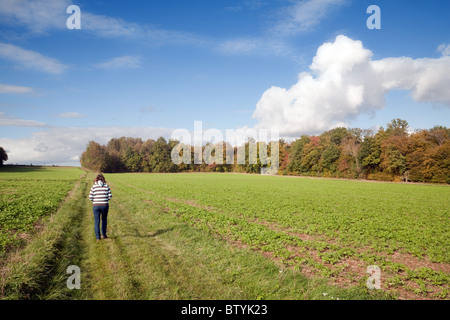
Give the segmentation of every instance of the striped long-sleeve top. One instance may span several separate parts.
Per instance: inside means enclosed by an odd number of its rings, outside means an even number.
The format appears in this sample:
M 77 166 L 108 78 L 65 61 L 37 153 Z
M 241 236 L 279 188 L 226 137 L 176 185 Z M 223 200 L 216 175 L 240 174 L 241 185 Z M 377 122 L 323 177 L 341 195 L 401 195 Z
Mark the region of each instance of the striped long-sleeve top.
M 90 191 L 89 198 L 90 201 L 93 201 L 93 205 L 107 205 L 112 197 L 112 194 L 110 189 L 109 186 L 101 181 L 97 181 L 92 187 Z

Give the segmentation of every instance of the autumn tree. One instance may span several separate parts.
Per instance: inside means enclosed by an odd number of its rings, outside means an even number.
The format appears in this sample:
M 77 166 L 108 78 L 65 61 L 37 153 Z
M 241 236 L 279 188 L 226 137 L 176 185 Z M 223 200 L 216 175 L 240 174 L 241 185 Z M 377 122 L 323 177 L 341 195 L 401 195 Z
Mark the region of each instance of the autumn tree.
M 350 164 L 351 172 L 348 173 L 350 178 L 353 176 L 355 178 L 360 176 L 362 171 L 359 154 L 363 138 L 362 135 L 362 130 L 358 128 L 355 128 L 348 131 L 347 135 L 342 139 L 341 144 L 341 151 L 342 155 L 346 156 L 347 160 Z
M 317 175 L 317 173 L 321 171 L 320 163 L 321 155 L 321 151 L 322 153 L 321 147 L 319 143 L 319 137 L 315 136 L 310 137 L 310 141 L 304 147 L 302 151 L 302 159 L 300 165 L 301 170 L 306 173 L 313 175 Z
M 107 162 L 106 158 L 107 158 L 106 150 L 105 146 L 102 146 L 94 141 L 90 141 L 87 146 L 86 151 L 82 153 L 80 160 L 82 166 L 88 169 L 99 172 L 105 172 Z
M 409 126 L 407 121 L 396 118 L 387 125 L 386 134 L 386 138 L 381 143 L 381 153 L 380 157 L 381 161 L 380 166 L 383 172 L 397 176 L 402 176 L 407 170 L 406 156 L 408 152 L 408 144 L 409 140 L 408 131 L 407 132 Z
M 394 119 L 387 125 L 386 132 L 388 136 L 392 136 L 405 137 L 408 135 L 408 130 L 409 126 L 408 121 L 397 118 L 398 119 Z
M 305 168 L 302 167 L 302 163 L 303 151 L 304 147 L 310 142 L 310 137 L 306 135 L 304 135 L 299 139 L 295 140 L 291 145 L 290 149 L 289 160 L 288 171 L 290 172 L 297 173 L 306 172 Z
M 282 174 L 287 174 L 290 159 L 289 157 L 290 149 L 290 145 L 283 139 L 279 139 L 279 173 Z
M 365 135 L 361 144 L 358 156 L 359 163 L 361 164 L 362 172 L 366 177 L 370 174 L 380 172 L 381 170 L 380 166 L 381 160 L 381 145 L 384 139 L 386 139 L 386 132 L 383 127 L 380 127 L 377 133 L 373 134 L 367 134 Z
M 435 127 L 430 130 L 420 130 L 411 135 L 409 147 L 409 152 L 406 157 L 406 161 L 409 168 L 409 178 L 411 181 L 424 182 L 431 182 L 450 183 L 450 130 L 445 127 Z

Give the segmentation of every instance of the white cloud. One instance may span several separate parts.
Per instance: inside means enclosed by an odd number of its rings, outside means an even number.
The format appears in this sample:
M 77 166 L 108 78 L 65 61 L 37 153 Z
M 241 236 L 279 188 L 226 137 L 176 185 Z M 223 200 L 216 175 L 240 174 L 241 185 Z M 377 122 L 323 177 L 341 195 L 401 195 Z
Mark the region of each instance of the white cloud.
M 0 126 L 6 126 L 27 127 L 48 127 L 48 125 L 44 123 L 32 120 L 27 120 L 18 118 L 7 114 L 3 112 L 0 112 Z
M 82 10 L 82 22 L 81 29 L 91 32 L 98 36 L 109 38 L 113 37 L 118 38 L 132 39 L 137 40 L 148 45 L 161 45 L 180 44 L 203 45 L 209 43 L 210 39 L 204 38 L 191 33 L 162 29 L 151 25 L 147 25 L 129 22 L 119 18 L 111 17 L 102 15 L 98 15 Z
M 49 73 L 58 74 L 64 72 L 67 66 L 63 64 L 56 59 L 51 58 L 44 56 L 41 54 L 33 51 L 27 50 L 11 44 L 1 43 L 0 41 L 0 58 L 10 61 L 14 62 L 26 68 L 32 69 Z
M 3 84 L 0 83 L 0 94 L 21 94 L 32 93 L 33 91 L 33 89 L 29 87 L 19 86 Z
M 450 44 L 441 44 L 438 48 L 438 52 L 439 52 L 444 56 L 450 56 Z
M 57 115 L 58 117 L 63 118 L 80 118 L 85 117 L 85 115 L 77 112 L 64 112 L 66 113 L 61 113 Z
M 96 65 L 97 68 L 104 69 L 131 69 L 140 68 L 141 66 L 141 58 L 136 56 L 123 56 L 121 57 L 116 57 L 108 61 Z
M 260 39 L 245 38 L 241 38 L 239 39 L 235 39 L 227 40 L 220 44 L 219 46 L 219 50 L 225 53 L 233 54 L 238 53 L 249 53 L 261 47 L 262 43 Z
M 138 39 L 150 45 L 173 44 L 192 44 L 201 45 L 209 42 L 209 40 L 190 33 L 162 29 L 153 26 L 130 22 L 124 20 L 119 18 L 96 14 L 89 12 L 81 5 L 81 29 L 101 37 L 112 38 Z M 70 15 L 66 13 L 68 6 L 74 3 L 69 0 L 0 0 L 0 24 L 26 28 L 32 34 L 44 34 L 54 29 L 58 30 L 67 29 L 66 22 Z
M 173 130 L 166 128 L 140 127 L 89 127 L 85 128 L 79 127 L 51 127 L 44 130 L 33 133 L 32 137 L 23 139 L 0 138 L 0 145 L 6 149 L 9 159 L 8 163 L 33 164 L 79 165 L 79 157 L 86 148 L 87 144 L 92 140 L 105 145 L 111 138 L 124 136 L 139 137 L 145 140 L 150 138 L 155 139 L 161 136 L 169 139 Z
M 224 54 L 258 54 L 284 56 L 288 56 L 295 59 L 299 58 L 293 55 L 286 38 L 290 36 L 308 32 L 312 30 L 335 9 L 340 6 L 347 4 L 350 0 L 305 0 L 303 1 L 298 1 L 277 11 L 271 13 L 272 18 L 266 19 L 267 29 L 262 36 L 244 37 L 238 37 L 220 42 L 217 46 L 218 51 Z
M 347 0 L 304 0 L 287 7 L 282 10 L 280 16 L 280 21 L 273 27 L 272 32 L 277 35 L 293 35 L 304 32 L 309 31 L 315 27 L 334 10 L 338 7 L 350 2 Z
M 291 50 L 286 46 L 284 42 L 279 39 L 270 39 L 262 37 L 241 37 L 243 38 L 238 38 L 226 40 L 218 44 L 217 49 L 220 53 L 229 55 L 236 54 L 249 54 L 276 55 L 280 55 L 287 56 L 291 54 Z
M 356 41 L 340 34 L 333 43 L 325 43 L 319 47 L 308 72 L 304 72 L 299 75 L 298 82 L 288 89 L 276 87 L 268 89 L 257 104 L 253 116 L 258 122 L 255 128 L 279 130 L 281 136 L 296 136 L 307 133 L 312 134 L 322 132 L 336 126 L 347 126 L 349 121 L 364 113 L 373 113 L 380 109 L 384 108 L 385 103 L 384 96 L 388 91 L 397 89 L 410 90 L 413 99 L 420 102 L 426 102 L 437 103 L 450 106 L 450 57 L 446 56 L 436 59 L 414 59 L 405 57 L 376 60 L 372 60 L 372 52 L 364 48 L 361 41 Z
M 38 1 L 30 0 L 2 0 L 0 3 L 0 22 L 11 25 L 25 27 L 31 32 L 38 33 L 46 32 L 52 29 L 67 29 L 66 22 L 69 16 L 66 11 L 69 6 L 74 3 L 69 0 L 42 0 Z M 129 23 L 121 19 L 101 15 L 97 15 L 87 12 L 82 6 L 81 11 L 81 25 L 82 29 L 94 32 L 99 35 L 104 36 L 130 36 L 141 30 L 137 24 Z
M 40 143 L 32 150 L 39 152 L 44 153 L 42 152 L 47 152 L 49 150 L 48 146 L 44 143 Z
M 0 22 L 12 25 L 16 25 L 23 26 L 33 32 L 41 33 L 51 28 L 56 28 L 61 29 L 66 28 L 66 21 L 69 16 L 66 12 L 67 7 L 72 3 L 68 0 L 42 0 L 38 1 L 24 0 L 2 0 L 0 3 Z
M 81 29 L 91 31 L 101 36 L 106 37 L 137 37 L 142 35 L 143 31 L 142 27 L 139 24 L 126 22 L 123 19 L 93 14 L 82 10 L 82 19 L 81 17 L 82 24 Z

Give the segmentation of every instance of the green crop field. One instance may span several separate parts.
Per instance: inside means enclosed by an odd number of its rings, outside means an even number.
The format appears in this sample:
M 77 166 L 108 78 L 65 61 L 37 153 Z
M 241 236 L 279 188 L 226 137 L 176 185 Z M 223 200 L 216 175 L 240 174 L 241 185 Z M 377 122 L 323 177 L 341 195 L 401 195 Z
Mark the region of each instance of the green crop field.
M 136 202 L 144 202 L 151 206 L 156 206 L 199 229 L 216 234 L 232 243 L 244 245 L 276 259 L 286 267 L 298 268 L 308 274 L 318 274 L 340 284 L 349 285 L 364 285 L 367 278 L 366 270 L 369 265 L 378 265 L 382 271 L 384 289 L 390 291 L 447 297 L 449 288 L 450 272 L 450 190 L 449 186 L 380 183 L 251 175 L 225 174 L 117 174 L 108 176 L 120 194 L 125 193 Z
M 87 197 L 95 173 L 73 168 L 43 168 L 39 169 L 11 168 L 0 172 L 1 234 L 3 255 L 9 254 L 0 264 L 0 298 L 11 299 L 276 299 L 449 299 L 450 267 L 450 187 L 441 185 L 402 184 L 254 175 L 210 173 L 160 174 L 106 174 L 113 195 L 108 218 L 109 239 L 96 242 L 93 230 L 92 206 Z M 80 266 L 82 274 L 82 291 L 66 289 L 67 265 Z M 368 290 L 368 266 L 379 266 L 381 290 Z M 40 230 L 34 230 L 39 220 Z
M 78 168 L 31 167 L 12 167 L 6 166 L 0 169 L 0 257 L 9 248 L 20 245 L 25 239 L 35 228 L 35 223 L 42 217 L 55 212 L 60 202 L 84 172 Z

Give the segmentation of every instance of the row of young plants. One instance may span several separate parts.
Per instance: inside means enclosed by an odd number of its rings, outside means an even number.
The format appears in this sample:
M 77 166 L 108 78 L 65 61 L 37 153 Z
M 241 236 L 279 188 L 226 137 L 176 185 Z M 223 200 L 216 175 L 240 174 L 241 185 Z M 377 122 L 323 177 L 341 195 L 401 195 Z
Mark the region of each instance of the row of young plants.
M 348 258 L 366 267 L 375 264 L 381 267 L 384 276 L 383 287 L 392 291 L 398 288 L 409 290 L 416 294 L 421 294 L 444 298 L 448 296 L 450 277 L 448 273 L 428 268 L 413 269 L 391 259 L 392 252 L 399 252 L 415 255 L 417 259 L 427 258 L 433 261 L 444 263 L 449 262 L 446 250 L 448 246 L 446 211 L 439 205 L 433 207 L 434 202 L 429 200 L 421 205 L 420 190 L 428 197 L 437 190 L 429 194 L 427 189 L 410 190 L 409 201 L 417 201 L 415 210 L 399 197 L 405 190 L 390 189 L 384 196 L 393 198 L 374 201 L 373 197 L 380 196 L 390 184 L 371 184 L 362 189 L 376 194 L 364 196 L 358 193 L 362 187 L 355 188 L 340 181 L 341 192 L 329 193 L 327 184 L 336 182 L 321 181 L 321 186 L 302 178 L 302 184 L 306 183 L 311 192 L 298 199 L 291 194 L 280 177 L 258 177 L 233 177 L 233 184 L 228 180 L 231 176 L 207 175 L 170 175 L 166 176 L 124 175 L 120 179 L 127 186 L 136 189 L 136 201 L 149 201 L 167 211 L 177 215 L 183 220 L 203 230 L 217 234 L 233 242 L 243 244 L 278 259 L 287 266 L 311 269 L 325 277 L 348 277 L 350 282 L 364 285 L 368 276 L 363 269 L 359 274 L 345 273 Z M 271 184 L 272 192 L 261 192 Z M 284 195 L 277 198 L 273 194 Z M 371 199 L 375 208 L 371 208 Z M 336 184 L 331 188 L 336 190 Z M 314 193 L 319 196 L 311 197 Z M 378 210 L 382 213 L 374 214 Z M 428 210 L 423 210 L 426 205 Z
M 8 250 L 22 245 L 35 231 L 38 226 L 38 221 L 43 217 L 54 213 L 57 209 L 62 201 L 73 187 L 76 180 L 82 172 L 79 168 L 70 169 L 62 168 L 54 168 L 29 170 L 21 167 L 16 168 L 12 167 L 3 168 L 0 174 L 0 257 L 4 255 Z
M 252 176 L 242 175 L 200 174 L 196 175 L 153 175 L 149 181 L 146 175 L 132 176 L 132 180 L 146 188 L 168 196 L 188 200 L 192 199 L 205 206 L 225 208 L 227 212 L 235 212 L 250 218 L 257 218 L 303 234 L 316 234 L 335 239 L 348 246 L 355 245 L 370 246 L 373 250 L 391 254 L 395 251 L 408 252 L 420 258 L 426 256 L 430 261 L 440 263 L 450 263 L 450 255 L 447 249 L 450 245 L 450 189 L 444 186 L 406 185 L 344 181 Z
M 41 183 L 38 187 L 28 182 L 20 181 L 9 181 L 0 186 L 0 254 L 5 252 L 8 248 L 19 245 L 35 227 L 35 223 L 42 217 L 48 214 L 56 211 L 61 200 L 66 196 L 68 191 L 73 187 L 73 183 L 69 181 L 56 181 Z

